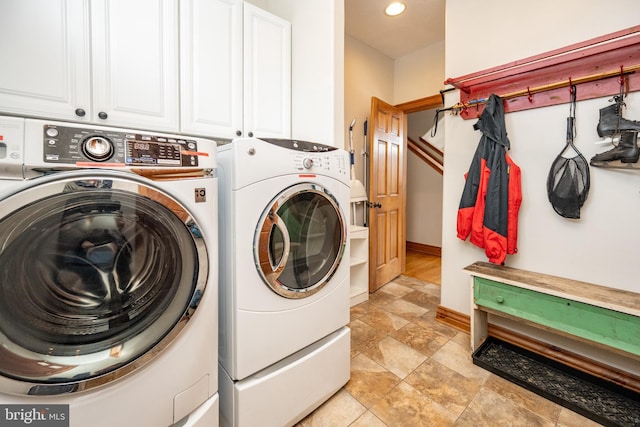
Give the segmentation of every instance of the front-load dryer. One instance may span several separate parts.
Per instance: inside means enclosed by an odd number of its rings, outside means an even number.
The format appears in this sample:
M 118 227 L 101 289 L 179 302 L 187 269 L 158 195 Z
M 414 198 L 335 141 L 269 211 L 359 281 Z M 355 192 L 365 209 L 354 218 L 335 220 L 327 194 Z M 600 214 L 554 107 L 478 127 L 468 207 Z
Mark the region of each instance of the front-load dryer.
M 319 405 L 347 382 L 350 374 L 349 286 L 348 225 L 349 181 L 349 162 L 347 152 L 330 146 L 303 141 L 253 138 L 235 140 L 218 148 L 220 267 L 220 329 L 219 342 L 221 425 L 246 426 L 281 426 L 292 425 Z
M 212 141 L 149 132 L 12 117 L 0 117 L 0 407 L 0 417 L 51 416 L 71 427 L 125 426 L 148 427 L 185 426 L 218 426 L 217 331 L 217 209 L 216 147 Z

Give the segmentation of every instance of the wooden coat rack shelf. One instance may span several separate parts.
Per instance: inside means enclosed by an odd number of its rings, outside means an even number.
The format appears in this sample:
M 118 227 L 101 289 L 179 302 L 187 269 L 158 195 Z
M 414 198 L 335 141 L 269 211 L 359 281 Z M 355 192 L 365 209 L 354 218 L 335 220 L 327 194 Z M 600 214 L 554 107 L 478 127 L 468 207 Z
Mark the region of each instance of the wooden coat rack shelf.
M 624 92 L 640 91 L 640 25 L 551 51 L 456 78 L 450 78 L 443 82 L 460 90 L 460 103 L 453 106 L 465 120 L 478 118 L 490 94 L 497 94 L 505 101 L 505 113 L 566 103 L 570 100 L 569 86 L 577 85 L 577 100 L 583 100 L 608 96 L 620 93 L 622 84 Z

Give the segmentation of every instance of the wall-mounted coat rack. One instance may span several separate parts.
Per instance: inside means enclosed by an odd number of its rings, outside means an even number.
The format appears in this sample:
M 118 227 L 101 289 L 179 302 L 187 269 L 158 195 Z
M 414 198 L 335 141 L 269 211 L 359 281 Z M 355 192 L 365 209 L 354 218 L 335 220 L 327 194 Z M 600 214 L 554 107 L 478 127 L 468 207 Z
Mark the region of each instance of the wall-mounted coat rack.
M 444 83 L 451 85 L 460 90 L 460 103 L 453 106 L 465 120 L 478 118 L 490 94 L 495 93 L 505 101 L 505 112 L 512 112 L 570 102 L 570 85 L 580 85 L 578 92 L 578 100 L 597 98 L 620 93 L 622 87 L 625 92 L 640 91 L 640 25 L 513 62 L 459 77 L 447 79 Z

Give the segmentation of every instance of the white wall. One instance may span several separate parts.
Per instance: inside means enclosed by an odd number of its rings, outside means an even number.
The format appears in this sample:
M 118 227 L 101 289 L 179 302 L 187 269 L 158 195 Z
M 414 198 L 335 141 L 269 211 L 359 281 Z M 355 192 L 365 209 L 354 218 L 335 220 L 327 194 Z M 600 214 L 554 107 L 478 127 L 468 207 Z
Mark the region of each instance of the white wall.
M 407 193 L 406 238 L 408 242 L 418 243 L 439 248 L 442 244 L 442 211 L 443 181 L 442 176 L 410 151 L 407 155 Z
M 407 241 L 441 248 L 442 230 L 442 176 L 435 171 L 407 149 L 407 212 L 406 225 Z M 444 88 L 444 58 L 445 42 L 441 41 L 394 60 L 394 85 L 393 104 L 398 104 L 438 94 L 440 90 Z M 424 129 L 413 132 L 409 121 L 408 134 L 414 137 L 421 136 L 430 128 L 433 122 L 433 111 L 431 111 Z M 418 120 L 417 116 L 422 113 L 412 113 L 409 120 Z M 440 129 L 440 133 L 445 131 Z
M 506 265 L 622 289 L 639 291 L 638 244 L 640 237 L 640 172 L 630 173 L 591 167 L 591 189 L 579 220 L 568 220 L 556 214 L 547 200 L 546 178 L 552 162 L 564 145 L 568 104 L 506 114 L 505 120 L 512 148 L 510 154 L 522 170 L 523 201 L 519 218 L 518 254 L 507 257 Z M 446 19 L 446 77 L 456 77 L 523 58 L 636 25 L 640 22 L 640 8 L 636 0 L 618 0 L 612 4 L 598 0 L 542 0 L 527 3 L 508 0 L 447 0 Z M 480 136 L 472 127 L 474 120 L 462 120 L 459 116 L 446 115 L 444 120 L 445 134 L 445 160 L 443 210 L 442 285 L 442 305 L 463 313 L 470 313 L 469 277 L 461 270 L 473 262 L 486 259 L 483 250 L 456 238 L 456 215 L 464 184 L 463 174 L 467 171 Z M 609 148 L 594 143 L 600 139 L 596 133 L 599 109 L 609 105 L 608 97 L 579 102 L 577 106 L 577 146 L 587 159 Z M 640 93 L 632 93 L 627 99 L 625 117 L 640 119 Z M 599 354 L 589 354 L 593 358 L 624 365 L 625 361 Z M 447 94 L 446 106 L 458 102 L 458 92 Z M 575 344 L 577 350 L 587 353 L 594 353 L 591 349 Z M 471 39 L 469 29 L 475 29 Z
M 265 9 L 291 22 L 292 26 L 292 138 L 306 140 L 342 147 L 344 139 L 344 26 L 344 0 L 251 0 L 260 4 L 267 3 Z
M 246 2 L 251 4 L 264 10 L 269 10 L 269 0 L 245 0 Z M 273 13 L 275 12 L 270 12 Z
M 426 163 L 413 153 L 407 150 L 407 192 L 406 241 L 440 248 L 442 244 L 442 197 L 443 181 L 442 176 Z M 436 109 L 431 109 L 409 114 L 408 118 L 407 136 L 417 140 L 430 130 L 433 125 Z M 437 130 L 441 135 L 444 131 L 441 128 Z
M 394 92 L 392 104 L 398 104 L 418 99 L 436 94 L 444 87 L 443 83 L 445 79 L 444 68 L 444 60 L 445 42 L 442 41 L 425 47 L 412 53 L 399 58 L 394 62 Z
M 363 182 L 364 178 L 363 170 L 365 159 L 362 155 L 365 144 L 363 123 L 369 118 L 371 110 L 371 97 L 374 96 L 388 102 L 393 98 L 394 65 L 392 59 L 367 45 L 349 36 L 345 36 L 345 80 L 344 95 L 345 113 L 344 117 L 345 141 L 345 149 L 348 149 L 348 128 L 354 117 L 357 121 L 353 133 L 353 146 L 355 154 L 355 162 L 356 178 Z
M 443 88 L 444 74 L 444 43 L 437 43 L 405 56 L 394 60 L 365 44 L 349 36 L 345 36 L 345 115 L 344 119 L 346 136 L 348 139 L 348 127 L 353 117 L 357 120 L 353 134 L 356 178 L 363 181 L 365 159 L 362 154 L 365 143 L 363 128 L 364 120 L 370 117 L 371 97 L 374 96 L 392 104 L 418 99 L 436 94 Z M 409 180 L 415 179 L 417 183 L 407 189 L 408 209 L 408 221 L 407 226 L 408 240 L 440 247 L 441 231 L 431 229 L 440 226 L 441 222 L 430 218 L 426 230 L 419 217 L 429 211 L 436 219 L 441 218 L 441 197 L 430 198 L 433 192 L 442 193 L 442 178 L 438 173 L 423 170 L 424 166 L 409 158 L 407 171 Z M 360 209 L 357 215 L 358 225 L 362 223 L 362 215 Z

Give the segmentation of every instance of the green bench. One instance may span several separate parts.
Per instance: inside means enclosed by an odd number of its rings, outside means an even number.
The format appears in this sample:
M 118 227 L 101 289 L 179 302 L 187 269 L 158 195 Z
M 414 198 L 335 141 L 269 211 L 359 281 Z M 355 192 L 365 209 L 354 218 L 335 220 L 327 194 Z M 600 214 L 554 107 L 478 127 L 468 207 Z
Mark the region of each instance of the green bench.
M 476 262 L 463 269 L 471 276 L 472 305 L 471 316 L 471 347 L 474 352 L 488 336 L 488 314 L 502 316 L 590 343 L 629 356 L 640 358 L 640 294 L 564 278 L 481 262 Z

